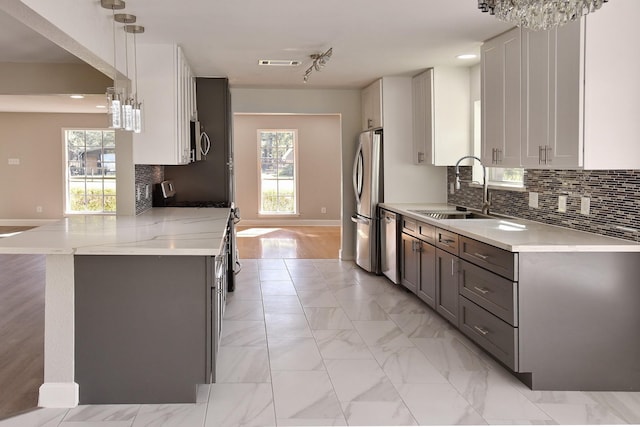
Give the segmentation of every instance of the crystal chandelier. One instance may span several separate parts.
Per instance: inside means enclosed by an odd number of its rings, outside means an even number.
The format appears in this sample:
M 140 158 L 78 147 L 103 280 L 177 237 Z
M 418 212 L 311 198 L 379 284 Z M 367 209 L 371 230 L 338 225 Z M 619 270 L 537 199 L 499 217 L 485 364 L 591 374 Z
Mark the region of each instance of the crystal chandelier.
M 566 24 L 600 8 L 607 0 L 478 0 L 478 8 L 483 12 L 489 12 L 499 19 L 517 26 L 534 30 L 545 30 Z

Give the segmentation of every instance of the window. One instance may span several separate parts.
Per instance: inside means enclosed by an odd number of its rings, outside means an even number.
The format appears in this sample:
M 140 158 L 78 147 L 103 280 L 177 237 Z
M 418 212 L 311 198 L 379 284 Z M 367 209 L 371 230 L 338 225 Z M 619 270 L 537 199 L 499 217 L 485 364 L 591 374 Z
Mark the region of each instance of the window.
M 64 135 L 66 159 L 65 171 L 66 191 L 66 198 L 65 209 L 66 213 L 116 213 L 116 169 L 115 146 L 115 134 L 113 130 L 65 130 Z
M 296 150 L 297 130 L 293 129 L 269 130 L 258 130 L 258 146 L 259 172 L 260 176 L 259 185 L 260 204 L 259 209 L 260 214 L 297 214 L 297 155 Z
M 524 185 L 524 168 L 501 168 L 489 167 L 488 170 L 488 179 L 490 184 L 499 185 L 521 187 Z

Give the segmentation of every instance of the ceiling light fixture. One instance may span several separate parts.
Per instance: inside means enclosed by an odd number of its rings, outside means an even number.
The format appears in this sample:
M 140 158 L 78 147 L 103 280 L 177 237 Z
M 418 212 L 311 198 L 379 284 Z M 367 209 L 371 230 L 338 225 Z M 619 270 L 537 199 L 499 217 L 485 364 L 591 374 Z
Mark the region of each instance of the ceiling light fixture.
M 84 97 L 85 96 L 78 94 L 74 94 L 76 95 L 70 95 L 70 98 L 75 99 L 83 99 Z
M 457 59 L 465 60 L 468 59 L 473 59 L 477 58 L 477 55 L 475 54 L 461 54 L 456 56 Z
M 607 0 L 478 0 L 478 8 L 483 12 L 489 12 L 499 19 L 517 26 L 534 30 L 544 30 L 563 25 L 571 21 L 578 20 L 582 16 L 599 9 Z
M 320 71 L 326 64 L 332 55 L 332 48 L 329 48 L 326 52 L 317 54 L 310 55 L 310 57 L 313 61 L 312 65 L 306 70 L 303 79 L 304 82 L 307 83 L 312 72 L 315 71 Z
M 295 60 L 276 60 L 264 59 L 260 59 L 258 62 L 259 65 L 266 66 L 299 66 L 301 63 L 301 61 Z

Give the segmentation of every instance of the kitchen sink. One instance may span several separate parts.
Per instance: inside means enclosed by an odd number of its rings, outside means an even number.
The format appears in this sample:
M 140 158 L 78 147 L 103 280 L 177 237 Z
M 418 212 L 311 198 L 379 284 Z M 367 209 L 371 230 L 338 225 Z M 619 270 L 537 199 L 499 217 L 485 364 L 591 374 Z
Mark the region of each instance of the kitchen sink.
M 408 210 L 410 212 L 429 217 L 435 219 L 442 219 L 440 220 L 449 219 L 490 219 L 495 218 L 490 215 L 486 215 L 478 212 L 462 211 L 440 211 L 418 210 Z

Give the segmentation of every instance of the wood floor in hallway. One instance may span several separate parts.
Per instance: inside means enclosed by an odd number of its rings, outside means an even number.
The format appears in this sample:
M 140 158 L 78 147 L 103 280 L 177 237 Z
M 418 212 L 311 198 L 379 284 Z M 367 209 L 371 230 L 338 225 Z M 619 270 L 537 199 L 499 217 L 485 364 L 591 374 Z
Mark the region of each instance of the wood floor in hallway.
M 271 258 L 286 259 L 337 259 L 340 247 L 341 230 L 339 226 L 247 226 L 237 225 L 237 246 L 240 259 L 267 259 Z
M 0 419 L 37 406 L 39 386 L 43 383 L 45 269 L 45 257 L 38 255 L 0 255 Z

